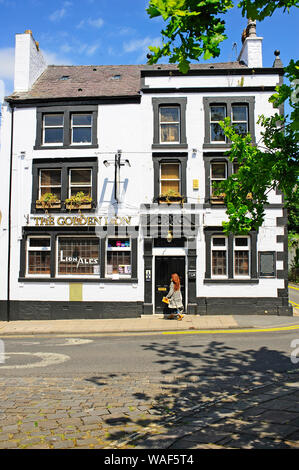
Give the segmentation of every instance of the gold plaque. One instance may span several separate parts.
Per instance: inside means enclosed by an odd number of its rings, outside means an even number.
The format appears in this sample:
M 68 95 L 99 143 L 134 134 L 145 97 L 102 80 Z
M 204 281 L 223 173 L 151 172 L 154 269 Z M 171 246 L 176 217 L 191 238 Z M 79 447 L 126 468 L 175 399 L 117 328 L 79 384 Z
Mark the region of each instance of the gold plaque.
M 165 291 L 168 290 L 164 287 L 160 287 L 159 286 L 158 291 Z

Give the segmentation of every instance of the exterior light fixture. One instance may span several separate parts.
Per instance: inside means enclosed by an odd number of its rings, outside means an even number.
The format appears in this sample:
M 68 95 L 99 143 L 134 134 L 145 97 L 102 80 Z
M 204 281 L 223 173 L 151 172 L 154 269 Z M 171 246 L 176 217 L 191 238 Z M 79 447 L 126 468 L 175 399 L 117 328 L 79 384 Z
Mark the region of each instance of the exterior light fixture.
M 168 232 L 166 239 L 168 243 L 171 243 L 173 238 L 173 235 L 171 231 L 169 229 Z

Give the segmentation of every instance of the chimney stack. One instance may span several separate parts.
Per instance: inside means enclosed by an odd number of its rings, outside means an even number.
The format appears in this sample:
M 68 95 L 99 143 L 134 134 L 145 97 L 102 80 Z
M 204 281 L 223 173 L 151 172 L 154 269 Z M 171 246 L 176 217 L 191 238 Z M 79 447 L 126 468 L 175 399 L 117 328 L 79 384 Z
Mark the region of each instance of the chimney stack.
M 243 61 L 248 67 L 253 68 L 258 68 L 262 67 L 262 43 L 263 37 L 257 37 L 256 32 L 256 21 L 252 21 L 249 17 L 247 27 L 242 34 L 242 42 L 243 44 L 242 49 L 238 58 L 239 61 Z
M 31 30 L 26 30 L 24 34 L 16 34 L 15 41 L 15 61 L 14 84 L 14 92 L 25 92 L 30 90 L 33 84 L 46 68 L 47 66 L 44 58 L 39 48 L 39 44 L 34 39 Z

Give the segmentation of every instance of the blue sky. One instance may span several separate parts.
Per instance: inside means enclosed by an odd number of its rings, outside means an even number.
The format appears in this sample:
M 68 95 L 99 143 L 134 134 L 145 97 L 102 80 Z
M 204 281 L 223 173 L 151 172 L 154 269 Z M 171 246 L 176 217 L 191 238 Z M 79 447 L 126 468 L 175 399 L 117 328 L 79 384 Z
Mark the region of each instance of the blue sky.
M 5 87 L 5 95 L 13 91 L 14 38 L 16 33 L 22 33 L 27 29 L 32 29 L 34 38 L 39 42 L 48 64 L 94 65 L 109 64 L 129 64 L 146 63 L 147 46 L 160 44 L 160 32 L 163 26 L 163 21 L 159 19 L 150 19 L 146 12 L 147 0 L 51 0 L 0 0 L 1 33 L 0 38 L 0 99 L 1 97 L 1 80 Z M 294 8 L 290 15 L 279 12 L 257 25 L 257 34 L 263 37 L 263 66 L 272 66 L 274 58 L 273 50 L 280 49 L 282 62 L 286 65 L 291 58 L 298 59 L 298 36 L 299 10 Z M 214 61 L 228 61 L 237 59 L 233 44 L 237 43 L 238 54 L 241 47 L 241 34 L 246 24 L 246 20 L 242 18 L 240 10 L 235 8 L 226 17 L 228 39 L 223 43 L 221 56 Z

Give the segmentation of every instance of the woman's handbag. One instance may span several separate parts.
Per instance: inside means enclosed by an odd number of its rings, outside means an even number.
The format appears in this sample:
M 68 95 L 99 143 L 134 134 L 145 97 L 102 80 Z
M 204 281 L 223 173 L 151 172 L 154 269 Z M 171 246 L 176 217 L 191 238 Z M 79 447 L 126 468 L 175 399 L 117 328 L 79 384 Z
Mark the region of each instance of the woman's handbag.
M 164 303 L 169 304 L 169 299 L 167 297 L 163 297 L 162 299 L 162 303 L 163 301 Z

